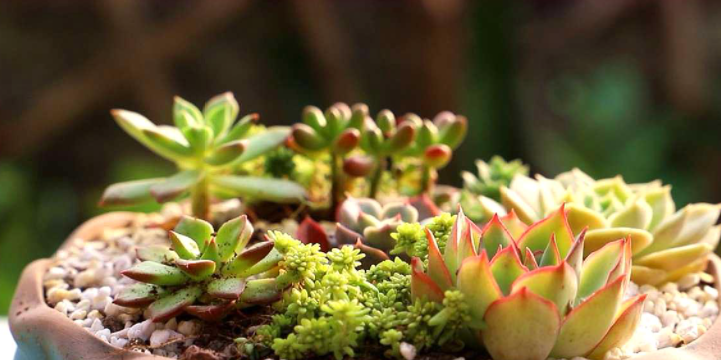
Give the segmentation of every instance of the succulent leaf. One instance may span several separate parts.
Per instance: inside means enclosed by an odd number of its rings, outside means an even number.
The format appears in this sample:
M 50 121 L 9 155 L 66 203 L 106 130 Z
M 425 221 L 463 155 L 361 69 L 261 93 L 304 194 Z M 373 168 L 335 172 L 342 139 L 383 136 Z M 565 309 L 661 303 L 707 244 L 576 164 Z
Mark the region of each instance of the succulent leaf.
M 164 290 L 163 288 L 155 285 L 142 283 L 135 284 L 129 285 L 127 287 L 123 288 L 113 301 L 113 303 L 121 306 L 137 308 L 144 307 L 150 304 L 161 295 L 163 294 Z
M 607 352 L 613 348 L 619 347 L 629 341 L 633 335 L 635 328 L 640 321 L 643 310 L 644 302 L 646 298 L 646 294 L 642 294 L 634 297 L 625 301 L 619 310 L 614 323 L 602 340 L 587 357 L 593 360 L 602 360 Z
M 194 170 L 186 170 L 177 173 L 161 182 L 155 184 L 150 188 L 150 192 L 155 199 L 160 203 L 170 201 L 186 192 L 195 184 L 200 181 L 203 175 L 200 171 Z
M 278 203 L 290 203 L 302 201 L 307 198 L 306 190 L 300 185 L 294 182 L 288 180 L 248 176 L 228 175 L 215 176 L 212 180 L 212 184 L 221 189 L 229 190 L 235 193 L 255 199 L 262 199 L 272 201 Z
M 201 252 L 195 240 L 174 231 L 170 231 L 169 234 L 173 250 L 177 253 L 180 258 L 185 259 L 194 259 L 198 257 Z
M 249 114 L 243 117 L 237 122 L 231 128 L 224 136 L 216 137 L 215 145 L 219 146 L 225 144 L 229 142 L 240 140 L 244 138 L 255 123 L 259 120 L 259 116 L 256 112 L 252 114 Z
M 206 279 L 211 276 L 214 272 L 216 267 L 216 262 L 209 260 L 191 260 L 179 259 L 174 262 L 177 268 L 181 270 L 192 279 L 196 281 L 200 281 Z
M 212 225 L 204 220 L 188 216 L 182 216 L 179 222 L 176 226 L 174 230 L 175 233 L 184 235 L 192 239 L 196 242 L 197 246 L 200 251 L 204 250 L 205 242 L 210 240 L 214 230 Z
M 208 322 L 216 322 L 220 320 L 228 314 L 232 309 L 235 304 L 234 300 L 225 303 L 206 305 L 192 305 L 185 307 L 184 311 L 189 314 L 196 317 Z
M 150 189 L 154 186 L 167 180 L 163 178 L 155 178 L 153 179 L 137 180 L 114 184 L 106 188 L 100 200 L 100 206 L 115 206 L 132 205 L 151 201 L 154 199 L 151 193 Z
M 239 106 L 232 93 L 226 92 L 210 99 L 205 105 L 203 112 L 204 119 L 206 124 L 210 125 L 214 133 L 218 135 L 223 135 L 230 127 L 237 116 L 239 111 Z
M 624 253 L 624 249 L 627 240 L 623 239 L 609 243 L 602 248 L 594 252 L 586 258 L 583 264 L 583 270 L 580 279 L 578 299 L 580 300 L 586 298 L 599 289 L 606 285 L 609 280 L 609 275 L 616 265 L 625 260 Z
M 215 238 L 212 238 L 208 241 L 206 241 L 201 257 L 202 260 L 210 260 L 216 262 L 217 265 L 220 266 L 220 251 Z
M 699 258 L 704 258 L 713 251 L 712 245 L 703 243 L 697 243 L 659 251 L 637 259 L 635 263 L 636 265 L 654 268 L 671 272 L 688 264 Z
M 129 269 L 122 271 L 121 274 L 134 280 L 141 282 L 158 285 L 165 286 L 181 285 L 186 283 L 189 279 L 182 271 L 177 268 L 150 261 L 145 261 L 135 265 Z
M 274 126 L 269 128 L 265 131 L 248 138 L 244 152 L 232 163 L 243 163 L 257 158 L 275 149 L 283 144 L 290 134 L 290 128 L 281 126 Z
M 444 296 L 442 289 L 427 275 L 423 271 L 423 266 L 421 260 L 415 256 L 411 262 L 412 273 L 411 278 L 411 293 L 413 298 L 418 299 L 426 299 L 426 300 L 438 303 L 442 303 Z
M 653 241 L 653 235 L 644 230 L 631 228 L 606 228 L 604 229 L 589 230 L 586 234 L 585 239 L 585 248 L 584 252 L 586 256 L 598 250 L 607 244 L 613 241 L 627 237 L 631 238 L 633 253 L 637 254 L 649 246 Z
M 202 293 L 201 287 L 193 285 L 179 289 L 173 292 L 164 295 L 150 305 L 148 309 L 150 317 L 153 322 L 165 322 L 183 312 L 186 307 L 193 304 L 193 303 Z
M 160 130 L 160 128 L 151 128 L 142 130 L 143 136 L 147 139 L 148 143 L 152 144 L 153 148 L 161 150 L 164 154 L 168 154 L 173 160 L 180 160 L 189 158 L 193 155 L 193 151 L 187 143 L 182 142 L 178 139 L 171 136 L 167 133 Z
M 565 315 L 570 308 L 577 294 L 578 287 L 578 282 L 575 271 L 566 262 L 561 262 L 560 264 L 553 266 L 542 267 L 524 274 L 517 278 L 511 287 L 511 293 L 517 292 L 524 288 L 533 293 L 553 302 L 561 315 Z
M 219 279 L 214 279 L 208 283 L 207 292 L 212 297 L 230 300 L 237 300 L 244 291 L 246 283 L 245 279 L 241 278 L 221 278 Z
M 167 248 L 167 246 L 157 245 L 152 246 L 139 248 L 136 249 L 136 256 L 139 260 L 144 261 L 151 261 L 161 263 L 169 263 L 174 261 L 179 258 L 177 253 Z
M 515 246 L 509 246 L 497 251 L 490 263 L 490 267 L 494 278 L 504 296 L 510 295 L 512 284 L 521 276 L 529 271 L 527 267 L 523 265 L 519 257 L 518 250 Z
M 490 305 L 485 315 L 487 327 L 482 333 L 482 338 L 486 348 L 494 359 L 501 360 L 545 360 L 551 352 L 557 335 L 561 326 L 561 319 L 554 303 L 534 294 L 525 287 L 505 298 L 494 302 Z
M 488 223 L 484 227 L 482 230 L 482 243 L 489 257 L 493 258 L 496 254 L 499 248 L 505 248 L 515 244 L 514 239 L 505 227 L 498 216 L 494 215 Z
M 503 296 L 502 292 L 493 275 L 486 253 L 483 249 L 480 255 L 467 258 L 463 261 L 458 271 L 456 284 L 458 289 L 466 296 L 466 299 L 470 305 L 470 314 L 474 323 L 479 324 L 484 324 L 483 318 L 489 305 Z
M 433 234 L 430 229 L 426 228 L 425 231 L 428 244 L 428 274 L 435 283 L 438 284 L 442 291 L 450 290 L 453 286 L 453 280 L 446 266 L 443 261 L 443 258 Z
M 269 278 L 267 279 L 255 279 L 247 281 L 245 288 L 240 297 L 239 301 L 246 304 L 265 303 L 269 303 L 280 298 L 282 292 L 277 283 L 275 278 Z
M 278 254 L 269 255 L 273 250 L 274 244 L 269 241 L 265 241 L 253 245 L 244 250 L 238 255 L 223 269 L 223 273 L 242 277 L 246 277 L 266 271 L 277 265 L 282 257 Z M 266 258 L 268 259 L 261 263 Z
M 223 224 L 218 231 L 215 238 L 219 251 L 219 257 L 222 262 L 228 261 L 237 252 L 242 251 L 250 240 L 254 230 L 252 226 L 248 220 L 246 215 L 242 215 Z
M 561 257 L 565 257 L 569 250 L 574 240 L 574 238 L 566 219 L 565 207 L 561 204 L 561 208 L 549 216 L 540 221 L 535 223 L 524 232 L 518 240 L 518 245 L 521 250 L 528 246 L 532 251 L 544 250 L 548 244 L 552 234 L 555 234 L 555 238 L 557 243 L 559 252 Z M 586 242 L 588 245 L 588 238 Z
M 182 129 L 191 126 L 198 126 L 203 124 L 203 116 L 199 109 L 194 105 L 178 96 L 174 96 L 173 114 L 173 118 L 177 128 Z
M 223 166 L 235 162 L 244 152 L 247 146 L 247 140 L 239 140 L 226 143 L 216 148 L 205 160 L 206 163 L 215 166 Z
M 330 251 L 330 245 L 329 238 L 323 227 L 309 216 L 306 216 L 302 222 L 300 223 L 296 232 L 296 238 L 306 244 L 319 244 L 322 252 L 326 252 Z

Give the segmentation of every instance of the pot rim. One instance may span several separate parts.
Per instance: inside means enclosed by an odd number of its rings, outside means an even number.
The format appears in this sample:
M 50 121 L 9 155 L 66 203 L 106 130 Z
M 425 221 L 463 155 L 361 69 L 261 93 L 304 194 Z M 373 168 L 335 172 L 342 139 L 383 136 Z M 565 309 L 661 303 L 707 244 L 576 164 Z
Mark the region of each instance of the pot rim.
M 10 307 L 9 322 L 11 333 L 18 346 L 16 360 L 24 359 L 53 358 L 70 359 L 132 360 L 169 359 L 165 357 L 140 353 L 116 347 L 98 338 L 49 306 L 44 299 L 43 278 L 52 261 L 49 257 L 34 261 L 24 268 Z M 706 333 L 689 345 L 681 348 L 668 348 L 645 354 L 633 356 L 633 360 L 716 360 L 721 341 L 721 319 L 717 319 Z M 89 219 L 71 233 L 58 249 L 64 249 L 77 239 L 92 239 L 105 229 L 129 225 L 140 213 L 128 212 L 111 212 Z M 707 271 L 715 277 L 714 288 L 721 291 L 721 258 L 715 254 L 711 254 Z M 717 300 L 721 307 L 721 297 Z

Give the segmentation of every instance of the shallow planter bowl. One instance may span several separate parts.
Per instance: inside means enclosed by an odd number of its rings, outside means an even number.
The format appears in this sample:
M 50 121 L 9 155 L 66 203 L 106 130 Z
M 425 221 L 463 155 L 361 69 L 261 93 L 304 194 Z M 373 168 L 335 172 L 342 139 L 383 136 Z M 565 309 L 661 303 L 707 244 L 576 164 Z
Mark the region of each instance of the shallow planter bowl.
M 169 359 L 165 357 L 153 356 L 117 348 L 97 338 L 91 333 L 80 327 L 64 315 L 48 306 L 44 300 L 43 277 L 51 264 L 52 259 L 40 259 L 29 264 L 24 270 L 10 308 L 9 322 L 11 331 L 18 346 L 15 360 L 40 360 L 44 359 L 63 360 L 112 360 Z M 643 355 L 633 357 L 632 360 L 721 360 L 721 321 L 716 321 L 705 334 L 688 346 L 681 348 L 669 348 Z M 115 212 L 96 217 L 86 222 L 73 232 L 61 247 L 62 249 L 70 245 L 76 239 L 94 239 L 99 237 L 104 229 L 122 227 L 128 225 L 136 214 L 127 212 Z M 721 266 L 721 259 L 713 254 L 707 271 L 715 277 L 715 289 L 721 290 L 719 282 Z

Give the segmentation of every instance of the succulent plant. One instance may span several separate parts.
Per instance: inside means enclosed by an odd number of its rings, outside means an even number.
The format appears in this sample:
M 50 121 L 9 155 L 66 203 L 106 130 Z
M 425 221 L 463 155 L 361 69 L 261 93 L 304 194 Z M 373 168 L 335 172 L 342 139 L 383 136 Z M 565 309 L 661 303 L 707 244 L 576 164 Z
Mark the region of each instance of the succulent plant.
M 370 118 L 366 118 L 365 126 L 361 135 L 361 148 L 366 154 L 372 158 L 374 166 L 370 181 L 369 198 L 377 198 L 380 183 L 384 171 L 386 170 L 388 158 L 405 150 L 411 145 L 415 137 L 415 125 L 411 122 L 402 122 L 398 125 L 394 114 L 388 110 L 383 110 L 378 113 L 375 122 Z M 354 158 L 353 160 L 357 162 L 361 160 Z
M 499 156 L 493 156 L 488 163 L 482 160 L 477 160 L 476 163 L 478 174 L 477 176 L 469 172 L 465 171 L 461 173 L 463 179 L 464 189 L 477 196 L 483 196 L 494 200 L 500 203 L 501 199 L 500 187 L 505 186 L 509 186 L 514 177 L 518 174 L 524 175 L 528 175 L 529 168 L 518 159 L 508 162 Z
M 123 289 L 113 301 L 119 305 L 129 307 L 148 307 L 149 317 L 156 322 L 165 321 L 183 312 L 211 321 L 220 319 L 234 308 L 252 304 L 273 302 L 281 296 L 281 290 L 273 277 L 253 278 L 275 268 L 283 257 L 274 247 L 274 243 L 268 240 L 247 247 L 253 233 L 253 226 L 244 215 L 223 224 L 216 233 L 212 225 L 200 219 L 184 216 L 173 231 L 168 232 L 173 249 L 157 246 L 137 249 L 137 257 L 141 262 L 126 270 L 121 274 L 139 282 Z
M 440 251 L 436 240 L 431 232 L 427 231 L 429 253 L 427 271 L 419 258 L 412 259 L 411 293 L 413 297 L 442 303 L 447 290 L 458 290 L 468 303 L 470 311 L 469 328 L 479 333 L 479 338 L 495 360 L 543 360 L 550 356 L 558 358 L 572 358 L 578 355 L 600 360 L 608 350 L 621 345 L 631 337 L 640 318 L 645 294 L 623 301 L 623 294 L 630 280 L 631 262 L 631 244 L 629 239 L 617 240 L 592 253 L 583 261 L 584 232 L 575 237 L 568 224 L 565 210 L 562 206 L 547 217 L 533 224 L 519 238 L 514 238 L 497 215 L 481 229 L 461 213 L 458 215 L 444 252 Z
M 345 180 L 343 174 L 343 163 L 346 155 L 356 148 L 360 142 L 361 134 L 368 112 L 367 106 L 363 104 L 355 104 L 352 109 L 346 104 L 342 103 L 336 103 L 327 109 L 324 114 L 318 107 L 308 106 L 303 110 L 303 122 L 292 126 L 292 147 L 296 150 L 311 156 L 318 156 L 326 154 L 330 157 L 331 178 L 332 184 L 330 204 L 332 209 L 343 199 L 345 192 Z
M 382 205 L 376 200 L 368 198 L 356 198 L 348 197 L 338 210 L 338 220 L 335 238 L 339 246 L 346 244 L 356 244 L 359 239 L 362 245 L 387 253 L 394 247 L 395 241 L 391 236 L 402 223 L 413 223 L 418 221 L 418 211 L 411 205 L 407 203 L 395 202 Z
M 283 143 L 290 131 L 282 127 L 274 127 L 246 139 L 253 124 L 258 118 L 257 114 L 246 115 L 235 123 L 239 107 L 231 93 L 224 93 L 213 98 L 206 103 L 202 112 L 192 104 L 179 97 L 175 98 L 173 113 L 175 127 L 164 125 L 156 125 L 140 114 L 125 110 L 112 110 L 111 114 L 123 130 L 155 153 L 178 165 L 179 172 L 170 177 L 131 181 L 111 185 L 105 191 L 99 204 L 107 206 L 128 205 L 154 200 L 161 203 L 177 199 L 182 196 L 191 195 L 192 213 L 197 217 L 207 219 L 209 215 L 209 206 L 211 195 L 226 196 L 240 196 L 248 198 L 281 202 L 299 202 L 305 197 L 305 190 L 296 183 L 287 180 L 233 175 L 231 169 L 239 164 L 253 159 L 274 149 Z
M 634 255 L 633 279 L 636 283 L 657 285 L 678 279 L 686 274 L 703 270 L 707 264 L 708 256 L 717 246 L 721 235 L 721 226 L 716 226 L 721 206 L 702 203 L 689 205 L 677 211 L 668 186 L 662 186 L 659 181 L 643 184 L 626 184 L 620 176 L 596 181 L 578 169 L 561 174 L 555 179 L 548 179 L 538 176 L 536 180 L 520 175 L 515 177 L 509 188 L 501 188 L 503 203 L 507 208 L 515 210 L 524 222 L 529 223 L 546 214 L 555 206 L 567 201 L 568 220 L 573 231 L 578 232 L 587 226 L 585 256 L 619 237 L 630 236 Z
M 404 122 L 410 122 L 416 129 L 415 142 L 398 156 L 405 157 L 413 157 L 421 160 L 421 193 L 431 194 L 434 182 L 437 175 L 437 170 L 446 166 L 452 157 L 452 153 L 462 142 L 467 132 L 467 121 L 465 117 L 445 111 L 436 115 L 433 121 L 422 119 L 417 115 L 411 113 L 404 116 Z

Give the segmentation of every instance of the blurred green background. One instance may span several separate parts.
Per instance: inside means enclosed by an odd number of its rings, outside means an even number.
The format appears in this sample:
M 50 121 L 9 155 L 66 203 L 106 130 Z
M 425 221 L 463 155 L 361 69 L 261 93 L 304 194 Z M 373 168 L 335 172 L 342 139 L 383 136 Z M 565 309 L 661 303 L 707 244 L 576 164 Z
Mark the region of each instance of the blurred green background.
M 0 314 L 6 313 L 19 273 L 30 260 L 51 255 L 67 235 L 84 220 L 101 212 L 95 205 L 104 186 L 117 181 L 170 174 L 170 165 L 149 153 L 122 132 L 111 119 L 107 110 L 117 107 L 139 111 L 158 123 L 171 123 L 172 96 L 177 94 L 198 104 L 222 91 L 234 91 L 244 113 L 259 112 L 265 124 L 289 124 L 297 120 L 304 104 L 326 107 L 336 101 L 367 102 L 374 112 L 386 107 L 397 113 L 412 111 L 428 118 L 445 109 L 469 116 L 470 135 L 441 177 L 443 182 L 460 185 L 460 170 L 475 170 L 474 159 L 499 154 L 507 158 L 523 158 L 535 171 L 551 175 L 576 166 L 599 178 L 622 173 L 628 182 L 641 182 L 659 178 L 674 185 L 673 194 L 679 205 L 695 201 L 721 202 L 719 134 L 721 114 L 718 86 L 721 69 L 721 2 L 693 0 L 533 1 L 491 1 L 435 0 L 413 1 L 149 1 L 103 0 L 91 2 L 1 2 L 0 14 Z

